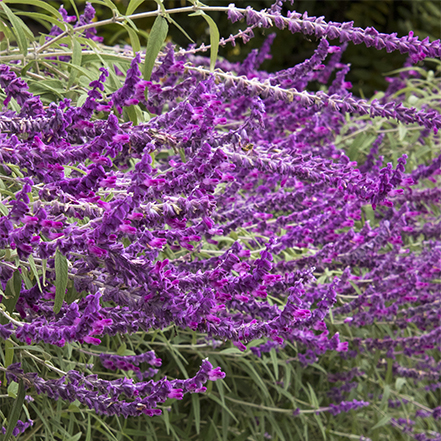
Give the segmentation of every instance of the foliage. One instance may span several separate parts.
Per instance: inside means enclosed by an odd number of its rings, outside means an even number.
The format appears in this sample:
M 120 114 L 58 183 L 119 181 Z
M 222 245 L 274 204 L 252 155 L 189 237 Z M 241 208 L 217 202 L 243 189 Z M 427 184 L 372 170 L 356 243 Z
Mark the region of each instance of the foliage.
M 4 107 L 0 115 L 1 136 L 0 273 L 2 302 L 0 308 L 1 415 L 6 440 L 14 435 L 24 440 L 118 440 L 203 439 L 238 440 L 440 439 L 441 259 L 440 232 L 440 42 L 391 35 L 295 13 L 279 0 L 267 10 L 203 5 L 195 0 L 173 11 L 159 0 L 153 11 L 137 12 L 141 2 L 131 0 L 125 9 L 109 0 L 93 2 L 108 9 L 108 17 L 96 22 L 91 4 L 74 16 L 46 1 L 26 0 L 40 11 L 29 16 L 47 25 L 48 33 L 34 36 L 15 8 L 25 1 L 2 1 L 0 87 Z M 353 43 L 410 55 L 404 67 L 390 76 L 388 89 L 365 101 L 350 94 L 349 67 L 340 60 L 345 48 Z M 318 38 L 313 57 L 273 74 L 259 68 L 270 56 L 274 34 L 270 34 L 259 51 L 251 51 L 242 64 L 218 57 L 218 47 L 248 42 L 258 30 L 275 27 L 289 37 L 292 32 Z M 211 47 L 193 45 L 184 50 L 165 42 L 169 28 L 180 26 L 173 16 L 202 16 L 209 30 Z M 226 13 L 229 20 L 249 27 L 222 40 L 211 14 Z M 131 46 L 103 45 L 100 29 L 117 26 L 128 36 Z M 150 16 L 155 22 L 149 36 L 135 24 Z

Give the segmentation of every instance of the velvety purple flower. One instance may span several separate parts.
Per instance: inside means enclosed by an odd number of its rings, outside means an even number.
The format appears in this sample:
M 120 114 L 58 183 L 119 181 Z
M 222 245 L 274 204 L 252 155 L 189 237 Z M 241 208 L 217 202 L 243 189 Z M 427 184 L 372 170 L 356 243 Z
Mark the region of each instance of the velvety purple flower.
M 228 6 L 228 19 L 233 23 L 242 19 L 243 18 L 243 14 L 242 14 L 238 11 L 237 11 L 235 6 L 233 3 Z
M 95 17 L 95 10 L 91 4 L 91 3 L 87 2 L 83 14 L 79 16 L 79 21 L 75 27 L 80 26 L 86 25 L 91 23 Z M 85 38 L 90 38 L 97 42 L 102 42 L 104 37 L 97 36 L 97 31 L 94 27 L 86 29 L 85 34 Z
M 34 424 L 34 420 L 28 420 L 25 422 L 18 420 L 12 432 L 13 437 L 17 437 L 21 434 L 24 433 L 26 429 L 30 427 Z M 7 429 L 6 428 L 2 426 L 1 431 L 4 435 L 5 434 Z
M 139 52 L 137 54 L 131 63 L 131 65 L 127 72 L 124 84 L 124 86 L 115 92 L 112 96 L 112 102 L 120 113 L 122 112 L 122 107 L 125 106 L 133 105 L 133 102 L 130 101 L 134 95 L 137 91 L 137 86 L 141 81 L 141 73 L 139 69 L 139 64 L 141 60 Z M 127 142 L 126 140 L 123 142 Z
M 336 415 L 342 412 L 347 412 L 351 410 L 355 410 L 361 408 L 361 407 L 365 407 L 370 405 L 370 403 L 362 401 L 358 401 L 354 399 L 354 400 L 348 402 L 344 401 L 343 401 L 338 404 L 332 404 L 330 405 L 330 409 L 328 410 L 332 415 Z

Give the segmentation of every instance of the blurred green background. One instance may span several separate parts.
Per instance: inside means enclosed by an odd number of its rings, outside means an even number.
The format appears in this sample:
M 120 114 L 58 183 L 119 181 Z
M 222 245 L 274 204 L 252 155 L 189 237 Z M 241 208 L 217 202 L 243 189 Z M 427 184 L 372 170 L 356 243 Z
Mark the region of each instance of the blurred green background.
M 355 25 L 361 27 L 374 26 L 378 31 L 388 33 L 397 32 L 399 37 L 405 35 L 411 30 L 422 38 L 428 37 L 433 40 L 441 38 L 441 0 L 350 0 L 344 1 L 322 0 L 296 0 L 293 6 L 287 1 L 283 10 L 294 9 L 300 12 L 308 11 L 309 16 L 324 16 L 327 21 L 354 21 Z M 239 61 L 244 59 L 251 49 L 260 47 L 268 34 L 275 31 L 278 35 L 273 45 L 273 58 L 266 61 L 262 67 L 271 72 L 291 67 L 309 57 L 317 45 L 316 37 L 308 38 L 299 34 L 291 35 L 288 30 L 281 31 L 277 29 L 263 29 L 255 31 L 255 37 L 246 45 L 238 43 L 234 48 L 230 45 L 220 50 L 220 55 L 226 57 L 231 61 Z M 353 65 L 347 79 L 353 83 L 353 92 L 358 95 L 370 96 L 375 90 L 382 90 L 388 85 L 384 79 L 385 73 L 401 67 L 407 56 L 396 53 L 389 54 L 384 50 L 380 51 L 360 45 L 349 44 L 342 61 Z M 172 17 L 181 25 L 195 42 L 209 44 L 209 35 L 206 21 L 200 17 L 189 17 L 184 14 L 176 14 Z M 244 22 L 231 24 L 224 12 L 214 12 L 210 14 L 219 27 L 221 36 L 227 37 L 246 27 Z M 120 44 L 129 43 L 129 37 L 118 24 L 99 29 L 108 44 Z M 235 0 L 236 7 L 245 7 L 249 5 L 258 10 L 270 7 L 274 0 Z M 190 41 L 174 26 L 170 26 L 170 38 L 180 46 L 186 47 Z M 145 0 L 135 12 L 155 10 L 157 3 L 153 0 Z M 111 17 L 111 12 L 107 7 L 94 4 L 99 19 Z M 191 4 L 185 0 L 163 0 L 167 9 Z M 136 20 L 137 27 L 147 32 L 151 27 L 154 19 Z M 205 4 L 213 6 L 226 6 L 234 0 L 204 0 Z M 63 4 L 70 13 L 74 13 L 70 0 L 62 1 L 49 1 L 55 8 Z M 114 0 L 121 13 L 125 12 L 129 0 Z M 79 10 L 83 9 L 85 1 L 76 0 Z M 330 42 L 338 45 L 338 39 Z M 145 45 L 145 39 L 141 37 L 141 42 Z M 27 10 L 34 8 L 27 5 Z

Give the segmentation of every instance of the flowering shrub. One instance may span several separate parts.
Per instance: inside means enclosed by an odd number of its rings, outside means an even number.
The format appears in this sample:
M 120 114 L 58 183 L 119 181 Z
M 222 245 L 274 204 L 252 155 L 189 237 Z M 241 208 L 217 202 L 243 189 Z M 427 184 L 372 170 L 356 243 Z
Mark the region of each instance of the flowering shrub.
M 440 41 L 421 40 L 412 34 L 401 38 L 297 13 L 281 14 L 283 1 L 278 0 L 270 9 L 258 12 L 251 8 L 219 7 L 233 21 L 244 20 L 246 30 L 222 40 L 208 12 L 214 8 L 193 1 L 191 6 L 168 10 L 158 0 L 159 10 L 134 14 L 141 2 L 131 1 L 123 15 L 111 1 L 103 1 L 112 11 L 112 19 L 96 22 L 90 3 L 79 18 L 35 0 L 45 12 L 37 17 L 55 26 L 31 45 L 32 34 L 8 5 L 16 1 L 3 1 L 5 45 L 1 53 L 0 82 L 3 107 L 1 114 L 0 247 L 2 380 L 2 414 L 5 437 L 21 435 L 25 439 L 190 439 L 195 431 L 201 439 L 399 439 L 441 439 L 438 429 L 440 420 L 441 274 L 440 165 Z M 309 60 L 286 70 L 270 74 L 258 68 L 269 55 L 273 33 L 261 49 L 252 51 L 242 64 L 216 58 L 219 45 L 247 43 L 255 30 L 275 27 L 317 38 L 317 49 Z M 353 96 L 345 76 L 350 67 L 340 60 L 348 42 L 409 54 L 409 62 L 399 75 L 389 78 L 389 89 L 368 100 Z M 164 41 L 174 13 L 200 15 L 210 28 L 210 45 L 180 49 Z M 97 29 L 109 22 L 121 24 L 129 35 L 131 46 L 102 46 Z M 156 15 L 146 48 L 141 48 L 134 19 Z M 427 58 L 437 71 L 411 65 Z M 320 85 L 315 93 L 308 90 L 310 84 Z M 210 59 L 199 54 L 210 49 Z

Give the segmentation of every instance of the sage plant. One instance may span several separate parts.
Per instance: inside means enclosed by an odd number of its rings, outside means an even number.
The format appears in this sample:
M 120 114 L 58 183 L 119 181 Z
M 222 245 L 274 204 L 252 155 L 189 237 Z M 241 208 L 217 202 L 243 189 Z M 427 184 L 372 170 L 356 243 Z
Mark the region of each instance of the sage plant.
M 184 400 L 186 394 L 207 394 L 225 407 L 225 398 L 248 405 L 233 394 L 214 395 L 210 381 L 228 385 L 229 363 L 219 366 L 223 354 L 232 354 L 252 365 L 272 356 L 279 389 L 293 398 L 272 406 L 275 412 L 304 421 L 311 412 L 337 436 L 342 413 L 369 415 L 357 436 L 378 438 L 378 428 L 388 424 L 393 432 L 420 440 L 441 438 L 433 428 L 440 420 L 439 397 L 441 333 L 440 292 L 441 267 L 440 170 L 440 80 L 436 74 L 419 89 L 429 99 L 408 98 L 412 81 L 429 71 L 419 66 L 391 80 L 389 89 L 368 100 L 354 96 L 345 77 L 350 67 L 341 61 L 347 44 L 364 44 L 375 49 L 409 54 L 409 65 L 441 56 L 440 42 L 385 34 L 294 12 L 282 15 L 283 0 L 266 9 L 206 6 L 200 3 L 169 10 L 158 0 L 159 10 L 135 14 L 137 2 L 131 2 L 124 13 L 112 7 L 113 20 L 93 21 L 95 11 L 89 3 L 79 18 L 47 4 L 44 10 L 54 27 L 31 46 L 25 26 L 4 1 L 6 47 L 0 54 L 1 113 L 0 240 L 1 323 L 3 387 L 15 400 L 4 430 L 7 437 L 21 433 L 39 418 L 33 409 L 43 397 L 93 410 L 102 418 L 160 417 L 170 400 Z M 271 55 L 272 33 L 259 51 L 252 51 L 241 64 L 216 57 L 219 45 L 247 43 L 255 30 L 273 27 L 307 35 L 318 43 L 315 53 L 301 64 L 276 73 L 261 71 L 260 64 Z M 195 13 L 205 19 L 210 30 L 210 46 L 179 48 L 165 41 L 173 14 Z M 192 355 L 200 366 L 183 379 L 173 378 L 179 370 L 163 371 L 163 361 L 152 349 L 167 331 L 181 335 L 175 344 L 165 338 L 162 344 L 184 358 L 185 349 L 207 348 Z M 326 390 L 293 386 L 279 362 L 305 371 L 321 368 L 321 384 L 343 382 Z M 105 47 L 99 35 L 100 26 L 118 22 L 129 34 L 131 46 Z M 209 11 L 224 11 L 232 23 L 243 20 L 246 30 L 221 40 Z M 146 47 L 141 47 L 134 19 L 156 16 Z M 412 384 L 428 391 L 424 404 L 399 392 Z M 262 439 L 282 434 L 258 429 L 260 416 L 256 414 L 255 436 Z M 27 393 L 32 419 L 19 421 Z M 392 152 L 396 135 L 413 140 Z M 364 388 L 371 381 L 375 392 L 370 398 Z M 369 378 L 368 370 L 378 372 L 378 378 Z M 294 440 L 295 429 L 284 434 Z M 210 58 L 200 54 L 210 49 Z

